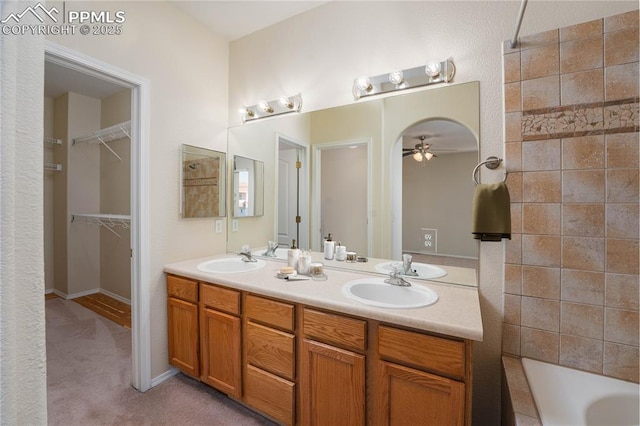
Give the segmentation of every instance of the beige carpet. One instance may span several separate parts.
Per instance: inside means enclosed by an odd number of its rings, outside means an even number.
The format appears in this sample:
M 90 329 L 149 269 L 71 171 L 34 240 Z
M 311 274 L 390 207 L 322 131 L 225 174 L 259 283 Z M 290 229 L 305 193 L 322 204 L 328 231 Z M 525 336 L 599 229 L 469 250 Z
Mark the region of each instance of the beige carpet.
M 46 301 L 48 425 L 74 426 L 111 425 L 227 425 L 231 426 L 270 425 L 274 424 L 211 388 L 181 374 L 170 379 L 144 393 L 139 392 L 130 386 L 131 378 L 131 331 L 73 302 L 57 298 Z

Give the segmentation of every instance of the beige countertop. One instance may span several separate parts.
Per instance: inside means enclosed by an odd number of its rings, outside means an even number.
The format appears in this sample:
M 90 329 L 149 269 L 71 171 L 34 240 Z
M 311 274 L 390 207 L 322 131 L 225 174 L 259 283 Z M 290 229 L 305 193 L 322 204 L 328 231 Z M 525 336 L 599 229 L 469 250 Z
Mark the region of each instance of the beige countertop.
M 197 269 L 198 264 L 215 258 L 238 257 L 234 255 L 220 255 L 191 260 L 165 265 L 164 272 L 191 278 L 200 281 L 212 283 L 265 296 L 296 302 L 341 313 L 372 319 L 384 322 L 481 342 L 483 335 L 482 321 L 477 287 L 462 286 L 407 278 L 414 286 L 425 286 L 436 292 L 440 299 L 434 304 L 426 307 L 406 309 L 391 309 L 368 306 L 350 299 L 342 291 L 342 286 L 352 280 L 366 277 L 381 278 L 381 274 L 374 274 L 325 268 L 326 281 L 288 281 L 277 278 L 277 270 L 283 266 L 282 262 L 260 258 L 267 264 L 262 268 L 248 272 L 232 273 L 213 273 L 203 272 Z

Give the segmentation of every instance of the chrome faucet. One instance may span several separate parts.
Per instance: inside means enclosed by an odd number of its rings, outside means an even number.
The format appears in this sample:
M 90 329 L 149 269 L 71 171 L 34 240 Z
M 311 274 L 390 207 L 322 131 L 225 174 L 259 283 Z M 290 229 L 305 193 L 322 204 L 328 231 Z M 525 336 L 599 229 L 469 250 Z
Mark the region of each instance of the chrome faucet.
M 238 255 L 241 256 L 242 261 L 247 262 L 257 262 L 257 261 L 253 256 L 248 246 L 243 246 L 242 249 Z
M 276 242 L 272 241 L 268 241 L 268 245 L 267 249 L 263 254 L 263 256 L 268 257 L 276 257 L 275 251 L 279 246 L 280 245 Z
M 418 276 L 418 273 L 414 270 L 411 269 L 412 257 L 410 254 L 403 254 L 403 262 L 402 267 L 401 274 L 407 276 Z
M 389 278 L 385 279 L 384 282 L 389 284 L 398 286 L 407 287 L 411 286 L 412 284 L 403 278 L 400 269 L 398 265 L 393 265 L 393 271 L 389 274 Z

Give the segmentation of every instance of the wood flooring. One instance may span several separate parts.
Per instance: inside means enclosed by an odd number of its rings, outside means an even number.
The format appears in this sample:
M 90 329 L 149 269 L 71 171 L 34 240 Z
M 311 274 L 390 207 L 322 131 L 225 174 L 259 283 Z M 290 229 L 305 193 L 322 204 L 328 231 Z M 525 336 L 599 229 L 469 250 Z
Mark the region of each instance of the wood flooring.
M 100 315 L 111 320 L 124 327 L 131 329 L 131 308 L 128 304 L 121 302 L 102 293 L 93 294 L 73 299 L 72 300 Z

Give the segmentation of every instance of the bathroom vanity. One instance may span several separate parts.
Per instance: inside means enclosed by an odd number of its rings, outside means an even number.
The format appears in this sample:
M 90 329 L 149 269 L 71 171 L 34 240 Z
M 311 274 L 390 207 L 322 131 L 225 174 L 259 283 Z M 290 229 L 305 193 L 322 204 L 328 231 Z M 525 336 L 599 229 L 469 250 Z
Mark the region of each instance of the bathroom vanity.
M 347 283 L 365 278 L 379 279 L 383 276 L 354 271 L 326 270 L 326 281 L 288 281 L 277 278 L 277 272 L 283 263 L 266 259 L 260 268 L 234 273 L 213 273 L 200 271 L 197 266 L 209 260 L 230 257 L 218 256 L 167 265 L 169 361 L 173 366 L 282 424 L 362 425 L 367 424 L 432 424 L 471 425 L 472 361 L 473 341 L 482 341 L 482 325 L 477 288 L 410 279 L 414 286 L 425 286 L 437 293 L 439 301 L 427 307 L 403 309 L 378 308 L 362 304 L 348 298 L 343 289 Z

